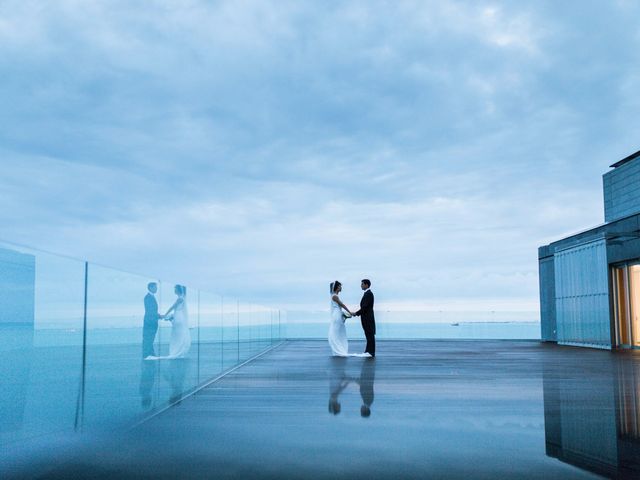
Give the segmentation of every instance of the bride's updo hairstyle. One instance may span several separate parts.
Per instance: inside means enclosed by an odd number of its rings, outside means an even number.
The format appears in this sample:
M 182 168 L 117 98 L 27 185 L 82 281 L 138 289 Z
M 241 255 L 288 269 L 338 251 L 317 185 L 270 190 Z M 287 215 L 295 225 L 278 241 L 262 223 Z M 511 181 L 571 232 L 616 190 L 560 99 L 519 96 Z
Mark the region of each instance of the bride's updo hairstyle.
M 186 287 L 178 284 L 175 287 L 176 294 L 184 296 L 186 296 Z
M 331 283 L 330 286 L 330 291 L 332 294 L 335 293 L 339 286 L 340 287 L 342 285 L 339 281 L 335 280 L 337 281 Z

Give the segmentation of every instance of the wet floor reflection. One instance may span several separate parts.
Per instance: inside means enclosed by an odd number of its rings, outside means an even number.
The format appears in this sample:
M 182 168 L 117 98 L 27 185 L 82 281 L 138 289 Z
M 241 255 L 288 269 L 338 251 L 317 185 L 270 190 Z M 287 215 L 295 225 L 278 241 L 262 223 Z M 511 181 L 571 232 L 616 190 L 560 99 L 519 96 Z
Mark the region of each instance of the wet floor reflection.
M 545 435 L 546 451 L 547 455 L 579 468 L 608 477 L 621 478 L 640 478 L 640 363 L 637 355 L 620 352 L 608 355 L 603 352 L 577 352 L 574 356 L 564 357 L 562 364 L 555 363 L 551 357 L 545 362 L 543 372 Z M 567 357 L 572 362 L 567 365 Z
M 638 467 L 640 356 L 527 342 L 384 342 L 384 354 L 374 359 L 328 357 L 326 344 L 312 341 L 289 342 L 234 371 L 199 392 L 130 431 L 79 438 L 66 452 L 54 447 L 37 459 L 50 473 L 37 478 L 84 478 L 96 472 L 106 472 L 101 478 L 175 478 L 175 471 L 185 478 L 231 478 L 402 479 L 444 478 L 469 479 L 521 478 L 526 479 L 591 479 L 594 473 L 614 478 L 640 478 Z M 195 365 L 187 361 L 167 360 L 141 363 L 136 406 L 150 412 L 185 388 L 185 372 Z M 31 453 L 25 452 L 26 466 L 9 478 L 22 478 L 32 469 Z
M 375 366 L 377 362 L 373 359 L 368 358 L 358 359 L 360 366 L 359 375 L 352 371 L 356 366 L 354 359 L 349 359 L 341 357 L 333 357 L 330 359 L 329 374 L 329 393 L 328 412 L 334 415 L 338 415 L 342 410 L 342 405 L 340 401 L 340 394 L 352 383 L 358 386 L 362 402 L 360 409 L 361 416 L 365 418 L 371 416 L 371 409 L 374 399 Z
M 330 361 L 329 376 L 329 388 L 330 392 L 328 408 L 329 412 L 337 416 L 341 411 L 341 404 L 339 400 L 339 396 L 350 383 L 350 379 L 346 373 L 347 359 L 340 357 L 332 357 Z
M 360 409 L 361 415 L 363 417 L 369 417 L 371 414 L 371 409 L 374 399 L 375 366 L 376 363 L 374 359 L 365 359 L 362 364 L 359 382 L 360 393 L 362 400 L 362 405 Z

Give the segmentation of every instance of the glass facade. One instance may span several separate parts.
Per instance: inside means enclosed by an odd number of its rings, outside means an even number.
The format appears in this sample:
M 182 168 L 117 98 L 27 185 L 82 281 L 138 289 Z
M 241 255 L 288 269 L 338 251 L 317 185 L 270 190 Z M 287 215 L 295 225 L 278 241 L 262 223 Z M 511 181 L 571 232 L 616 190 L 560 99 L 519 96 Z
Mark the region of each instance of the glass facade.
M 628 264 L 613 267 L 612 273 L 614 290 L 614 307 L 616 331 L 616 338 L 617 346 L 622 347 L 640 347 L 640 263 L 635 262 Z

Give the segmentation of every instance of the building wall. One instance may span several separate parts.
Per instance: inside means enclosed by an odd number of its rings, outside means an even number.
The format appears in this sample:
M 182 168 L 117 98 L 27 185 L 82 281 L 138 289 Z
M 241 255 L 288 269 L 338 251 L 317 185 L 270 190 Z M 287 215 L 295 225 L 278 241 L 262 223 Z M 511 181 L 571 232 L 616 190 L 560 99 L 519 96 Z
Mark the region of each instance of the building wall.
M 587 346 L 603 348 L 611 348 L 611 331 L 608 268 L 605 239 L 595 241 L 556 252 L 554 256 L 557 342 L 561 344 Z
M 605 219 L 606 222 L 611 222 L 630 215 L 640 212 L 640 158 L 637 158 L 614 169 L 603 176 Z
M 548 255 L 548 249 L 544 247 L 540 249 L 539 258 L 539 276 L 541 316 L 541 339 L 544 341 L 557 341 L 556 328 L 556 310 L 554 260 L 553 254 Z
M 609 242 L 608 247 L 608 262 L 611 264 L 626 262 L 640 258 L 640 238 L 632 235 L 624 236 L 627 233 L 631 234 L 640 231 L 640 215 L 633 215 L 608 226 L 607 233 L 611 236 L 613 241 Z

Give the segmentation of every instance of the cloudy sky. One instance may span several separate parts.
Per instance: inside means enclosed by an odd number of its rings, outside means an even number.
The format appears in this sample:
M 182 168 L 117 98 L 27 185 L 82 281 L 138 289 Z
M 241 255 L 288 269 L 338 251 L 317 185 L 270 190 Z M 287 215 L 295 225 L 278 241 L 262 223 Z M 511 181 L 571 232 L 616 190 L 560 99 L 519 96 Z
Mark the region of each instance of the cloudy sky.
M 640 5 L 634 1 L 321 1 L 70 1 L 0 0 L 0 158 L 1 238 L 262 303 L 298 308 L 324 306 L 330 280 L 343 280 L 347 302 L 357 302 L 359 278 L 371 277 L 379 301 L 396 308 L 476 308 L 528 310 L 537 309 L 537 246 L 603 222 L 601 176 L 609 165 L 640 148 Z

